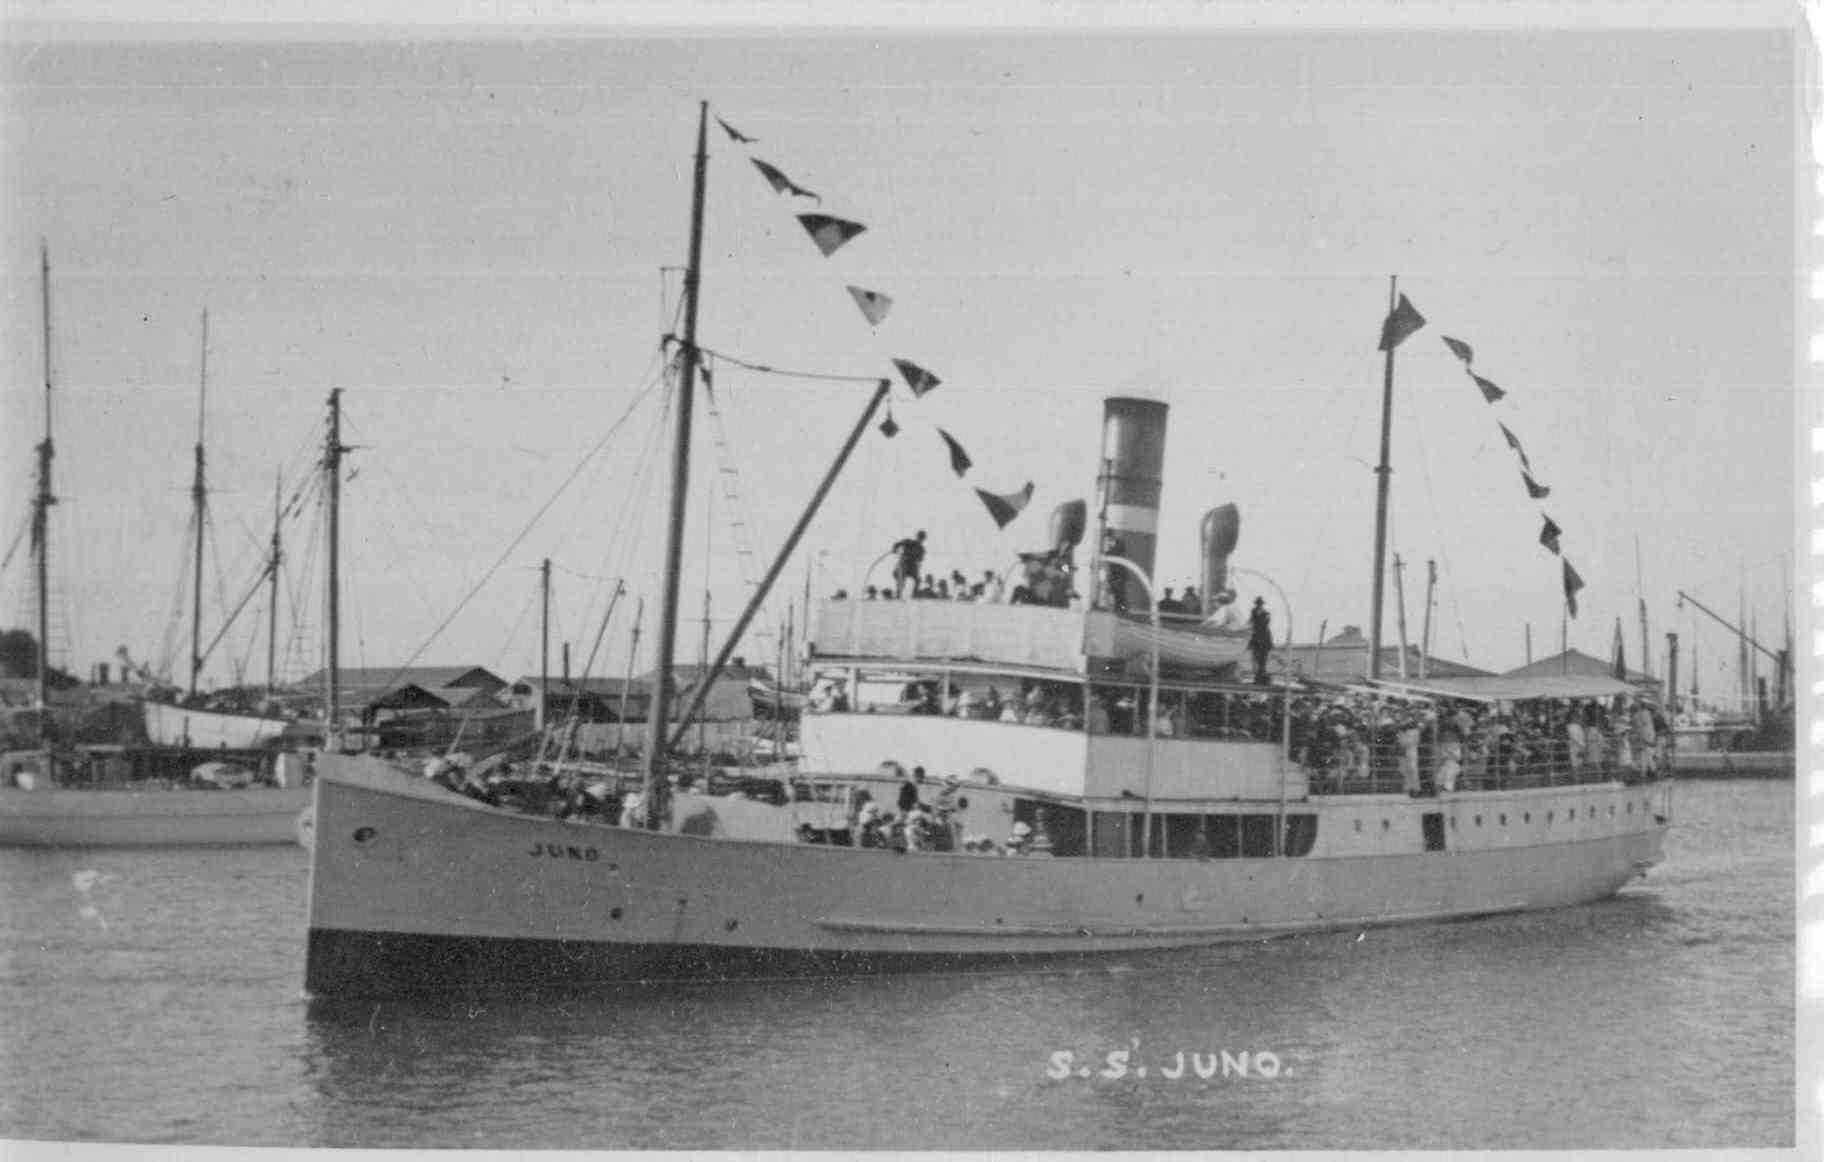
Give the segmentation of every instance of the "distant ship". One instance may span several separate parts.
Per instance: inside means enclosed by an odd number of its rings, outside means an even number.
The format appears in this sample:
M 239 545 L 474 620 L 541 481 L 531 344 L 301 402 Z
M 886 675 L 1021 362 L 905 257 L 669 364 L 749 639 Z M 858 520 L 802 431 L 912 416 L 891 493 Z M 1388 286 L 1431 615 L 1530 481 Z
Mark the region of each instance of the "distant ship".
M 497 806 L 374 756 L 326 758 L 316 785 L 305 988 L 322 1001 L 454 991 L 534 992 L 642 981 L 945 969 L 1180 948 L 1295 933 L 1554 908 L 1609 896 L 1659 862 L 1672 811 L 1669 784 L 1593 735 L 1571 751 L 1549 736 L 1503 729 L 1502 704 L 1547 715 L 1560 698 L 1607 700 L 1633 691 L 1607 678 L 1529 683 L 1487 679 L 1324 688 L 1236 673 L 1245 637 L 1159 620 L 1150 592 L 1168 409 L 1160 402 L 1124 397 L 1106 401 L 1100 513 L 1122 553 L 1097 552 L 1087 605 L 896 600 L 825 601 L 815 623 L 815 673 L 840 675 L 841 694 L 803 711 L 800 763 L 781 804 L 705 795 L 667 770 L 667 750 L 688 722 L 669 715 L 687 443 L 675 445 L 661 644 L 640 793 L 566 818 Z M 699 126 L 690 267 L 674 423 L 687 432 L 698 353 L 694 329 L 708 107 Z M 1225 548 L 1205 549 L 1205 612 L 1223 599 Z M 817 495 L 821 496 L 889 391 L 883 380 Z M 1055 537 L 1047 560 L 1067 570 L 1076 537 Z M 764 601 L 777 565 L 749 604 Z

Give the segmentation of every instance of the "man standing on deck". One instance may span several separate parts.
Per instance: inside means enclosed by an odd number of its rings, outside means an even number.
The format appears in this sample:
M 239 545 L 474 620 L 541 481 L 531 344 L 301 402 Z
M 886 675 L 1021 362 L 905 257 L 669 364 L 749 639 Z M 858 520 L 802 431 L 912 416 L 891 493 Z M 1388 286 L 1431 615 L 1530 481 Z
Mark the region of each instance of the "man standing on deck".
M 906 583 L 910 581 L 916 593 L 926 550 L 925 544 L 926 534 L 924 530 L 919 530 L 914 538 L 906 538 L 895 543 L 892 550 L 898 556 L 894 572 L 896 596 L 903 599 L 907 596 L 905 589 Z
M 1255 663 L 1255 683 L 1259 685 L 1269 684 L 1266 663 L 1273 646 L 1270 624 L 1270 614 L 1265 607 L 1263 598 L 1256 597 L 1249 617 L 1250 633 L 1247 648 Z

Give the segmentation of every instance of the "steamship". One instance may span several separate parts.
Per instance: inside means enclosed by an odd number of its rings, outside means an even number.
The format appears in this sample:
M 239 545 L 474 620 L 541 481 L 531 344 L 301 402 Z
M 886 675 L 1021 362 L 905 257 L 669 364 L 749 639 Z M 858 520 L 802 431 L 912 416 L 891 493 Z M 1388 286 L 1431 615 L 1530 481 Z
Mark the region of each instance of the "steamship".
M 1107 532 L 1089 564 L 1090 600 L 1047 604 L 828 600 L 817 610 L 813 670 L 844 693 L 806 708 L 799 761 L 783 803 L 704 795 L 668 778 L 664 756 L 689 717 L 669 715 L 670 682 L 655 689 L 642 801 L 624 820 L 517 810 L 465 795 L 374 756 L 326 757 L 316 785 L 305 988 L 320 1001 L 444 992 L 536 993 L 646 981 L 965 968 L 1141 953 L 1318 931 L 1563 907 L 1612 895 L 1658 862 L 1672 812 L 1668 783 L 1589 763 L 1445 772 L 1457 759 L 1441 737 L 1426 746 L 1439 768 L 1387 777 L 1379 760 L 1340 775 L 1295 728 L 1315 706 L 1611 697 L 1625 691 L 1610 679 L 1387 683 L 1324 691 L 1283 674 L 1266 685 L 1245 668 L 1245 636 L 1156 608 L 1150 593 L 1168 416 L 1164 402 L 1124 397 L 1106 400 L 1097 512 Z M 878 806 L 937 800 L 948 823 L 930 844 L 867 842 Z M 1237 532 L 1232 511 L 1205 522 L 1203 614 L 1227 597 L 1226 565 Z M 1054 515 L 1052 548 L 1032 568 L 1067 568 L 1084 525 L 1080 502 Z M 673 486 L 665 619 L 674 619 L 683 487 Z M 700 124 L 690 292 L 694 296 L 706 138 Z M 680 382 L 695 383 L 695 334 L 686 328 Z M 688 431 L 690 391 L 680 391 L 675 424 Z M 887 391 L 884 383 L 854 429 L 859 437 Z M 673 480 L 688 479 L 680 439 Z M 671 639 L 661 638 L 661 675 L 668 671 Z M 903 774 L 918 767 L 932 774 L 923 786 Z

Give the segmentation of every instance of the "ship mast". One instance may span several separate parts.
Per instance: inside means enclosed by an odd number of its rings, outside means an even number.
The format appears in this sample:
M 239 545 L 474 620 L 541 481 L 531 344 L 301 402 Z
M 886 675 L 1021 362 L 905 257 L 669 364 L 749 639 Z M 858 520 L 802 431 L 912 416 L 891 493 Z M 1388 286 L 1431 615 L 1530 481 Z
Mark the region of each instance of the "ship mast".
M 276 690 L 276 634 L 279 593 L 279 571 L 282 558 L 281 535 L 282 512 L 281 507 L 282 484 L 279 475 L 275 473 L 274 522 L 270 545 L 269 570 L 269 592 L 267 694 L 272 695 Z
M 1396 344 L 1388 344 L 1385 354 L 1384 389 L 1377 475 L 1377 494 L 1368 670 L 1368 679 L 1378 679 L 1380 675 L 1385 574 L 1387 515 L 1391 471 L 1390 462 L 1390 441 L 1392 413 L 1394 353 Z M 1389 314 L 1397 308 L 1397 275 L 1390 278 Z
M 47 747 L 49 742 L 48 680 L 49 670 L 48 566 L 49 546 L 49 508 L 57 502 L 52 492 L 52 461 L 53 457 L 51 392 L 53 382 L 50 275 L 47 243 L 41 239 L 41 287 L 43 318 L 43 350 L 45 435 L 37 448 L 38 488 L 34 503 L 32 531 L 36 557 L 37 607 L 37 688 L 36 692 L 39 747 Z
M 701 102 L 694 172 L 688 263 L 684 278 L 684 318 L 677 385 L 677 413 L 672 455 L 670 496 L 656 655 L 655 683 L 648 716 L 648 739 L 643 761 L 643 778 L 648 829 L 659 830 L 669 817 L 669 787 L 665 775 L 669 715 L 672 699 L 672 667 L 677 631 L 682 546 L 688 489 L 692 407 L 700 354 L 696 346 L 707 164 L 707 100 Z
M 202 313 L 197 438 L 194 448 L 194 471 L 192 493 L 194 522 L 192 626 L 188 692 L 193 699 L 197 693 L 202 660 L 200 632 L 203 579 L 203 545 L 206 514 L 205 459 L 204 429 L 206 404 L 208 338 L 208 313 L 205 307 Z
M 329 411 L 323 465 L 327 507 L 326 530 L 326 578 L 324 752 L 329 754 L 339 749 L 340 740 L 338 731 L 339 709 L 339 494 L 341 456 L 350 449 L 341 443 L 339 401 L 342 389 L 331 390 L 328 400 Z

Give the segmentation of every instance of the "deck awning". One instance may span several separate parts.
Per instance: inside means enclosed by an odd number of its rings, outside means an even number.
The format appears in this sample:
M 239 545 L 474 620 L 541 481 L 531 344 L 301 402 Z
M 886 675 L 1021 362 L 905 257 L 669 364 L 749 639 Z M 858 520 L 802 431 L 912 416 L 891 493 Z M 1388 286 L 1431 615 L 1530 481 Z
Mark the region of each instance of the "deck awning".
M 1640 687 L 1610 677 L 1569 675 L 1537 675 L 1525 677 L 1496 676 L 1417 679 L 1383 678 L 1376 685 L 1391 692 L 1436 697 L 1446 697 L 1485 703 L 1504 701 L 1598 698 L 1621 696 L 1637 697 L 1644 693 Z

